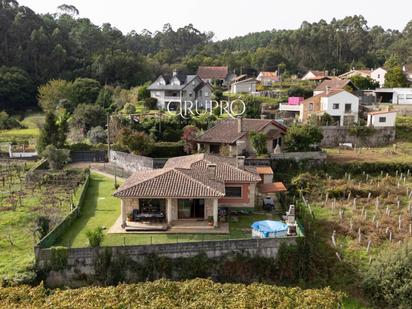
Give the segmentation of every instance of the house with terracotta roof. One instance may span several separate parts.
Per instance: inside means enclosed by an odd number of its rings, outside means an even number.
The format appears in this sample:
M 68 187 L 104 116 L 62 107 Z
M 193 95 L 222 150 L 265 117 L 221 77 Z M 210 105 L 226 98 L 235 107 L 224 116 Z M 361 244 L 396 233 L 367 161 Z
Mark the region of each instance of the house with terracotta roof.
M 273 170 L 269 167 L 253 167 L 245 166 L 244 157 L 230 158 L 201 153 L 192 155 L 170 158 L 162 169 L 139 171 L 135 172 L 113 195 L 121 200 L 121 213 L 120 222 L 122 231 L 137 231 L 141 229 L 150 230 L 150 226 L 142 227 L 141 222 L 155 219 L 166 229 L 172 229 L 182 223 L 186 227 L 194 226 L 207 228 L 209 222 L 214 224 L 208 228 L 219 227 L 219 213 L 221 209 L 240 208 L 255 208 L 256 199 L 259 194 L 259 189 L 263 188 L 265 194 L 287 191 L 283 183 L 273 183 Z M 151 227 L 160 226 L 158 224 Z
M 165 109 L 169 103 L 174 105 L 175 108 L 179 107 L 182 102 L 189 101 L 193 102 L 197 101 L 199 107 L 207 107 L 212 98 L 212 88 L 210 84 L 203 81 L 198 75 L 187 75 L 176 71 L 175 70 L 171 76 L 166 74 L 160 76 L 148 87 L 151 97 L 156 98 L 158 108 Z
M 412 82 L 412 64 L 406 64 L 402 66 L 402 70 L 406 78 L 409 82 Z
M 359 98 L 350 92 L 343 89 L 335 89 L 329 90 L 327 87 L 327 90 L 303 101 L 302 106 L 302 110 L 299 116 L 299 120 L 302 122 L 307 122 L 312 117 L 320 118 L 324 114 L 328 114 L 331 116 L 335 123 L 341 126 L 348 125 L 358 122 L 359 104 Z
M 272 86 L 272 84 L 280 81 L 277 71 L 273 72 L 263 72 L 263 71 L 259 73 L 256 79 L 264 86 Z
M 368 113 L 367 116 L 367 126 L 380 127 L 395 127 L 396 118 L 397 112 L 395 111 L 391 111 L 387 110 L 389 111 L 373 111 Z
M 344 79 L 350 79 L 351 77 L 358 76 L 367 77 L 371 77 L 371 72 L 374 70 L 368 69 L 353 69 L 351 70 L 340 75 L 339 74 L 339 78 Z
M 306 80 L 321 81 L 327 79 L 329 79 L 328 72 L 328 71 L 310 70 L 300 79 L 302 80 Z
M 205 82 L 211 84 L 215 82 L 220 85 L 224 86 L 228 85 L 231 81 L 231 80 L 237 76 L 233 73 L 229 73 L 228 67 L 226 66 L 199 66 L 197 71 L 197 75 Z
M 216 125 L 199 135 L 195 140 L 197 143 L 199 151 L 204 151 L 207 153 L 216 153 L 214 154 L 224 153 L 232 157 L 240 155 L 252 156 L 256 153 L 250 142 L 249 135 L 252 131 L 265 133 L 266 137 L 267 153 L 272 153 L 277 146 L 282 146 L 282 141 L 283 137 L 286 133 L 286 127 L 274 120 L 270 119 L 256 119 L 238 118 L 236 119 L 229 119 L 218 122 Z
M 358 90 L 359 90 L 353 83 L 350 79 L 342 79 L 335 77 L 334 77 L 329 80 L 325 80 L 318 85 L 314 90 L 314 95 L 315 95 L 319 94 L 328 90 L 344 89 L 353 91 Z

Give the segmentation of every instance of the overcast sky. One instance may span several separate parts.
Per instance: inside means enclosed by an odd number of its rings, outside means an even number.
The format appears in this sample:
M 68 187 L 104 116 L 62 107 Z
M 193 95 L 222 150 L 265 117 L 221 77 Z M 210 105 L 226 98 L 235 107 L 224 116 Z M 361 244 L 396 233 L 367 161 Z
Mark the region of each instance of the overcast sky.
M 38 13 L 56 12 L 58 6 L 64 3 L 76 6 L 80 12 L 80 16 L 89 18 L 96 24 L 100 25 L 104 22 L 108 22 L 125 33 L 135 30 L 140 33 L 144 28 L 152 31 L 161 30 L 165 23 L 169 23 L 175 28 L 191 23 L 198 29 L 204 31 L 213 31 L 215 35 L 215 40 L 242 35 L 252 32 L 275 29 L 297 29 L 304 20 L 311 22 L 323 19 L 330 21 L 333 17 L 340 18 L 350 15 L 361 14 L 367 19 L 370 26 L 377 25 L 387 28 L 402 30 L 412 18 L 412 0 L 347 0 L 343 1 L 329 0 L 262 0 L 258 1 L 248 0 L 211 0 L 207 1 L 191 0 L 120 0 L 114 1 L 100 0 L 18 0 L 19 4 L 28 6 Z

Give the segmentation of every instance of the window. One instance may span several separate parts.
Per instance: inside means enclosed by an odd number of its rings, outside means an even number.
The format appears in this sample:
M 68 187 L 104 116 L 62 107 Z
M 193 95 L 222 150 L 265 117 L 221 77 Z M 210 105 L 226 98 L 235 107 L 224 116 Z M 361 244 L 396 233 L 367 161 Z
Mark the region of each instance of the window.
M 207 92 L 205 92 L 205 97 L 208 97 L 209 95 L 209 93 Z
M 199 96 L 201 97 L 203 92 L 201 91 L 203 90 L 199 90 Z
M 345 106 L 345 113 L 351 113 L 351 104 L 350 103 L 346 103 Z
M 309 103 L 308 109 L 309 111 L 313 111 L 313 103 Z
M 377 78 L 380 79 L 380 74 L 379 75 L 378 73 Z
M 339 109 L 339 103 L 334 103 L 333 106 L 334 111 L 335 110 Z
M 192 97 L 192 93 L 189 93 L 189 97 Z
M 225 187 L 225 196 L 228 197 L 234 197 L 241 198 L 242 196 L 242 187 Z
M 411 100 L 412 99 L 412 95 L 408 94 L 407 96 L 406 94 L 406 99 Z
M 385 123 L 386 121 L 386 117 L 379 117 L 379 123 Z

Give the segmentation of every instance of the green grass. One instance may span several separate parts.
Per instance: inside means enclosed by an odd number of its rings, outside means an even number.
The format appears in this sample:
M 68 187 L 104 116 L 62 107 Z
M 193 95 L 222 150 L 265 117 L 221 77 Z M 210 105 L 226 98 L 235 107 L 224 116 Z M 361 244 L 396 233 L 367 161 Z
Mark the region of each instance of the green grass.
M 36 129 L 40 126 L 38 125 L 43 125 L 45 121 L 45 115 L 41 113 L 34 113 L 25 117 L 21 122 L 21 124 L 30 129 Z
M 214 234 L 169 234 L 161 233 L 139 234 L 107 234 L 108 229 L 112 226 L 120 215 L 120 200 L 111 195 L 114 191 L 112 179 L 92 172 L 88 190 L 87 191 L 81 216 L 72 226 L 70 230 L 64 235 L 57 245 L 76 247 L 88 247 L 88 242 L 85 231 L 94 229 L 97 227 L 105 227 L 105 236 L 102 246 L 131 245 L 195 241 L 210 240 L 215 240 L 233 238 L 241 238 L 250 237 L 250 232 L 246 230 L 252 222 L 268 218 L 265 214 L 259 214 L 240 216 L 238 222 L 230 222 L 230 235 Z

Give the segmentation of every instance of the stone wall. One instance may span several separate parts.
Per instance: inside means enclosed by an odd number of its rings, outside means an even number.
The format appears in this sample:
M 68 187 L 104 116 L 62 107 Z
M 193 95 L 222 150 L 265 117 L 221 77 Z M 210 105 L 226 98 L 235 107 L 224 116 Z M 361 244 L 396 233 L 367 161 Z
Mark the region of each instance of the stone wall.
M 287 152 L 276 154 L 271 154 L 271 159 L 274 160 L 296 160 L 294 161 L 309 160 L 322 161 L 326 160 L 327 156 L 328 155 L 324 152 L 320 151 L 315 151 L 317 152 Z
M 351 143 L 357 147 L 373 147 L 384 146 L 393 143 L 395 140 L 395 127 L 375 127 L 373 133 L 367 136 L 363 137 L 358 137 L 350 134 L 348 127 L 332 126 L 322 126 L 321 129 L 323 135 L 323 139 L 321 143 L 321 147 L 334 147 L 339 146 L 339 143 Z
M 118 151 L 111 150 L 109 157 L 109 162 L 114 163 L 128 173 L 133 173 L 137 171 L 153 169 L 153 159 L 149 157 L 141 156 Z
M 253 257 L 255 256 L 272 258 L 276 258 L 281 243 L 291 244 L 295 243 L 296 237 L 287 237 L 285 238 L 256 239 L 192 242 L 169 244 L 107 247 L 97 248 L 69 248 L 65 254 L 66 260 L 63 266 L 61 264 L 59 269 L 50 270 L 53 258 L 53 249 L 44 249 L 36 248 L 35 252 L 36 256 L 36 264 L 39 271 L 44 273 L 46 284 L 51 287 L 67 286 L 72 287 L 84 285 L 95 275 L 95 268 L 96 262 L 101 255 L 109 253 L 112 257 L 119 257 L 126 256 L 134 261 L 142 263 L 147 256 L 152 254 L 173 259 L 179 258 L 192 257 L 204 252 L 210 258 L 218 258 L 237 253 L 245 254 Z

